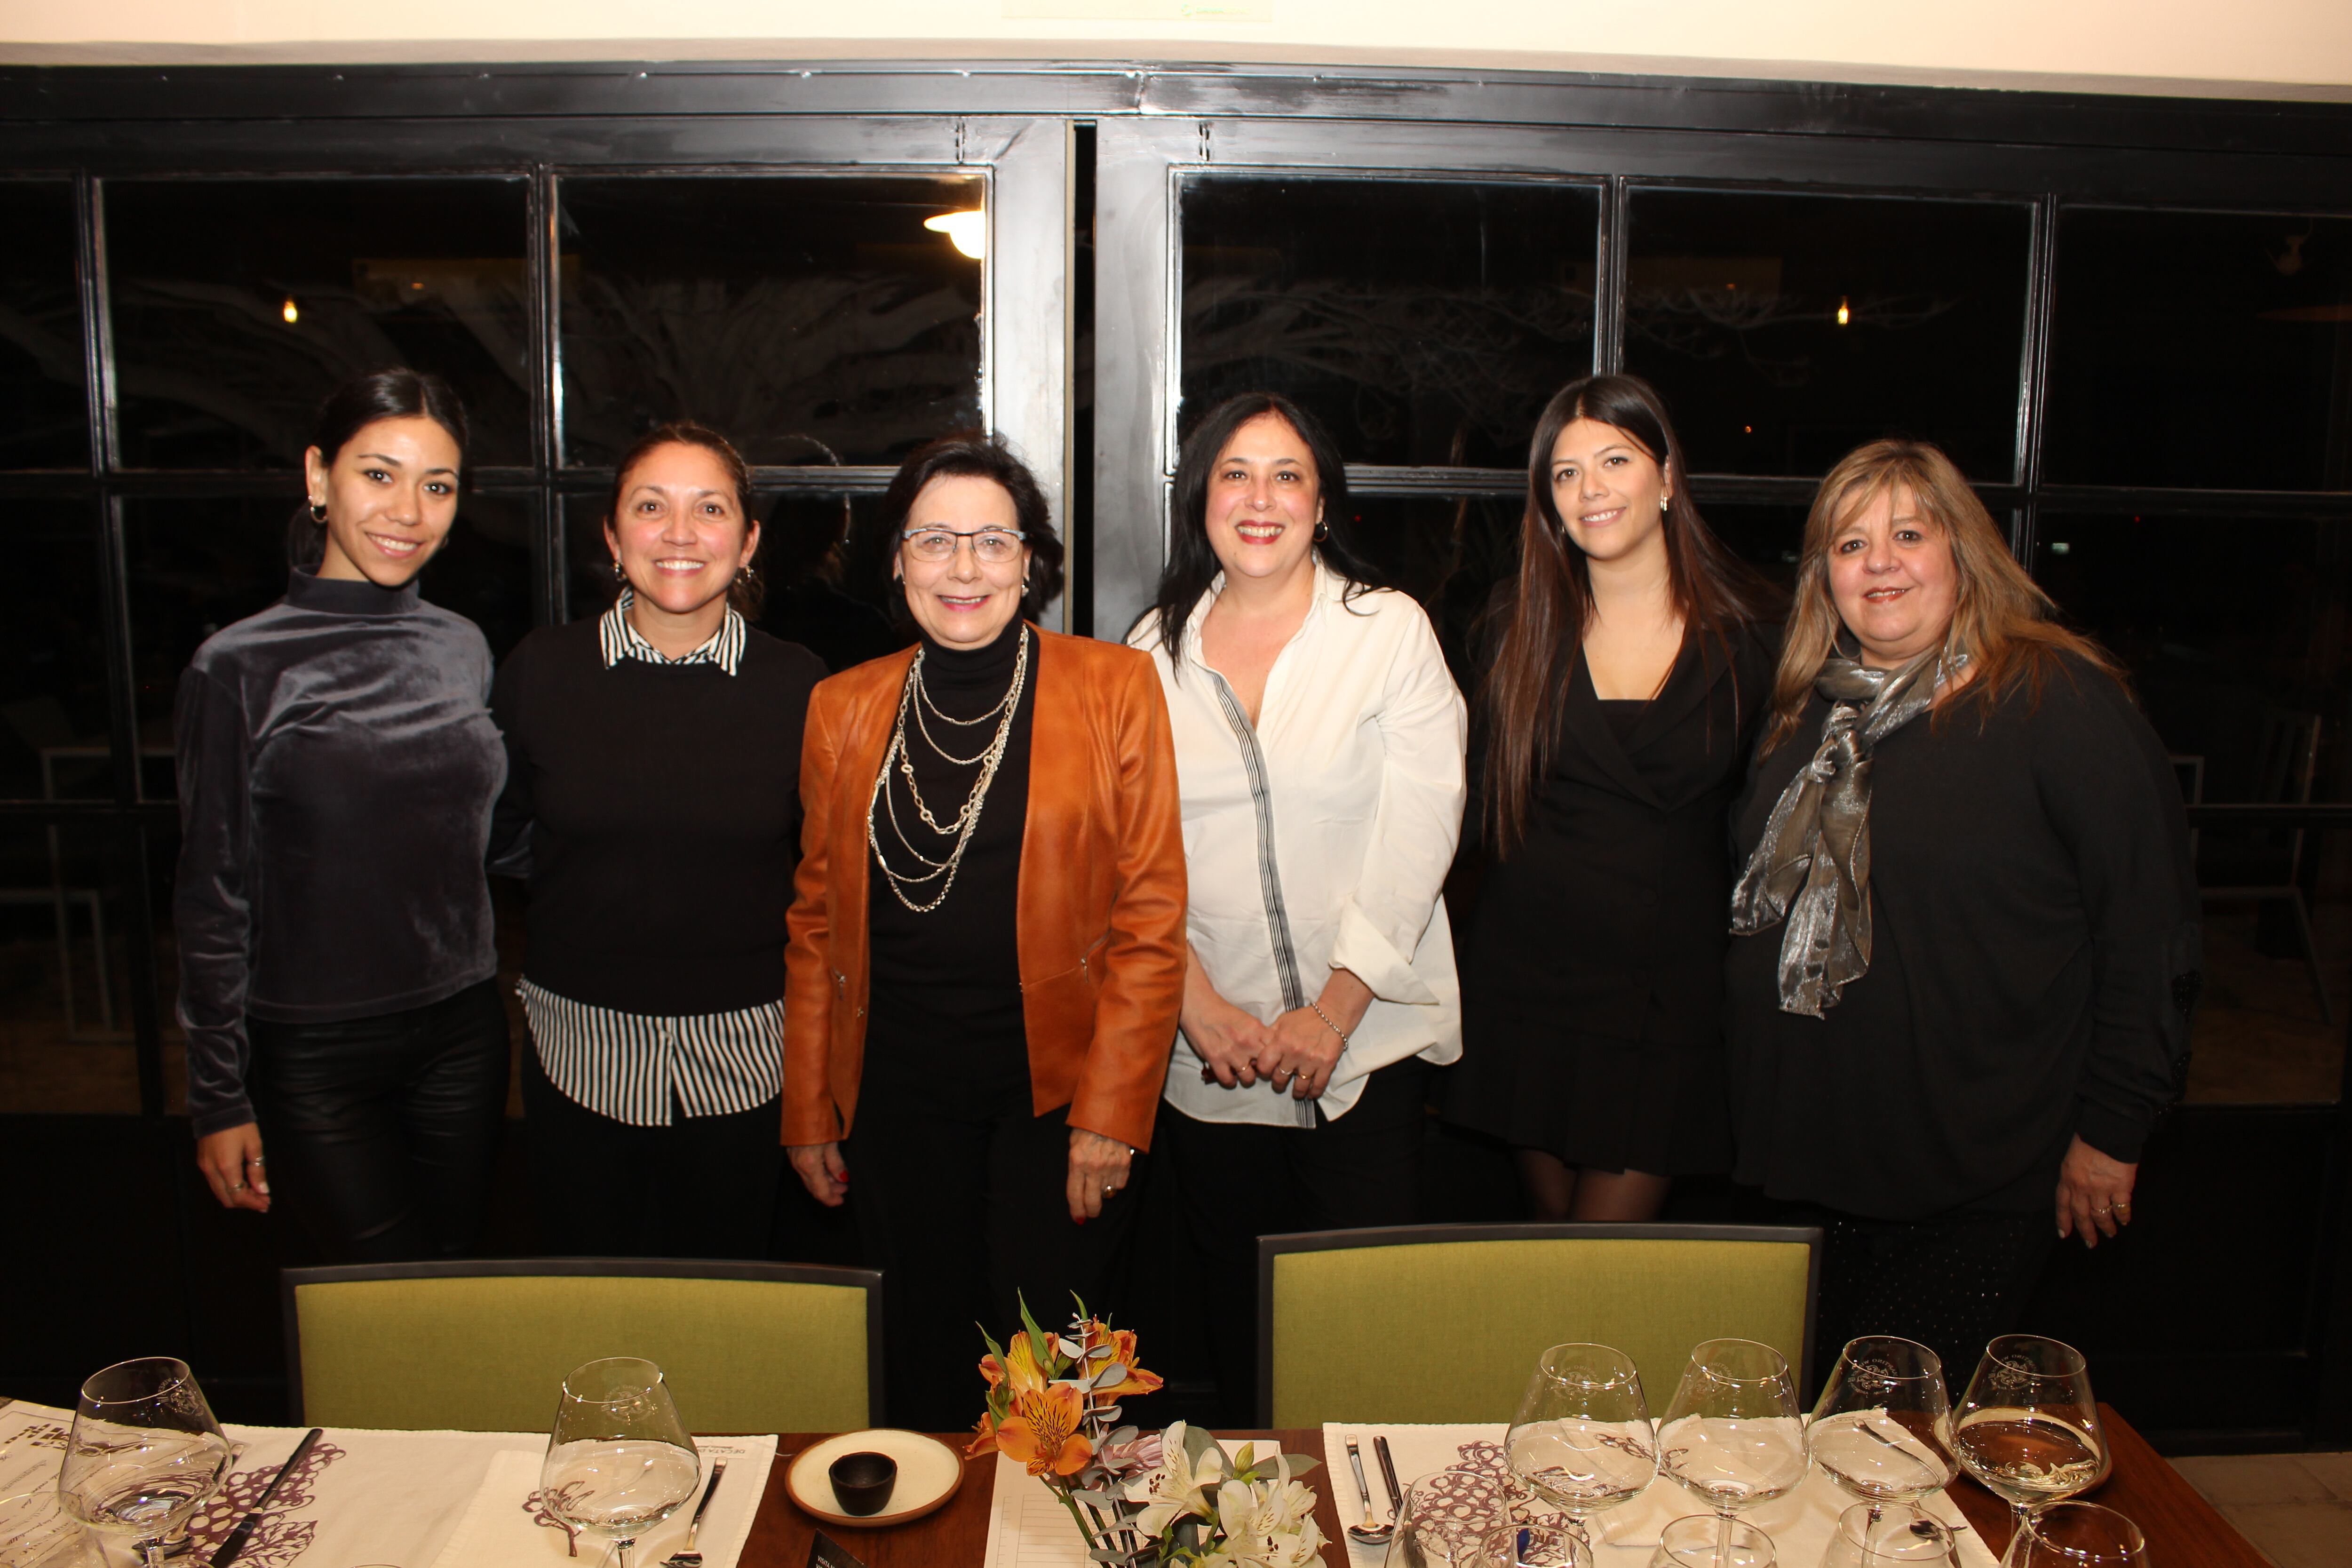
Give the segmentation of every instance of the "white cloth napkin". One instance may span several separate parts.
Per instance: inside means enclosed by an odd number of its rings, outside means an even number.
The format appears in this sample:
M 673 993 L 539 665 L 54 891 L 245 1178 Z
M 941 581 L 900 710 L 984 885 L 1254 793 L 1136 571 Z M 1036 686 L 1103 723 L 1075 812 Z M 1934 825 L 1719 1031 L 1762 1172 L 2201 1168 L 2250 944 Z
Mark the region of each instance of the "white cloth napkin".
M 496 1454 L 456 1530 L 434 1563 L 436 1568 L 521 1568 L 527 1564 L 593 1565 L 604 1552 L 604 1541 L 583 1536 L 575 1553 L 566 1531 L 534 1506 L 546 1449 L 543 1442 L 532 1448 L 508 1448 Z M 724 1459 L 729 1468 L 702 1525 L 697 1544 L 706 1568 L 734 1568 L 746 1543 L 776 1454 L 777 1438 L 765 1436 L 695 1439 L 703 1458 L 705 1480 L 713 1463 Z M 637 1540 L 636 1562 L 656 1565 L 684 1545 L 694 1507 L 690 1504 Z
M 1373 1438 L 1388 1436 L 1401 1485 L 1430 1471 L 1499 1461 L 1506 1425 L 1326 1425 L 1324 1432 L 1328 1480 L 1343 1524 L 1359 1521 L 1362 1510 L 1344 1445 L 1349 1436 L 1357 1437 L 1378 1519 L 1388 1518 L 1388 1498 L 1378 1468 Z M 1791 1493 L 1741 1515 L 1773 1538 L 1779 1568 L 1816 1568 L 1825 1553 L 1840 1514 L 1855 1501 L 1816 1468 Z M 1708 1511 L 1680 1486 L 1662 1474 L 1639 1498 L 1594 1519 L 1598 1568 L 1644 1568 L 1664 1526 L 1675 1519 Z M 1952 1528 L 1960 1568 L 1997 1568 L 1996 1558 L 1948 1497 L 1939 1491 L 1920 1505 Z M 1347 1540 L 1349 1568 L 1384 1568 L 1385 1550 Z

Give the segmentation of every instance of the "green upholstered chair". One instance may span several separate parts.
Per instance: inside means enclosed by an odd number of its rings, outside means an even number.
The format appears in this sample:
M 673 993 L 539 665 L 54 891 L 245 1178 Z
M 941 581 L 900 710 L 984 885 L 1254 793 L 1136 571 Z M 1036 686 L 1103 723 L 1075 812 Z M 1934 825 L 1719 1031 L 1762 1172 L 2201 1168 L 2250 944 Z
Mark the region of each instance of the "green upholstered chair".
M 781 1264 L 628 1259 L 527 1259 L 415 1263 L 282 1270 L 290 1412 L 297 1424 L 363 1427 L 539 1432 L 551 1424 L 562 1378 L 576 1366 L 604 1356 L 638 1355 L 660 1364 L 689 1430 L 717 1433 L 848 1430 L 876 1423 L 881 1389 L 881 1279 L 878 1271 Z
M 1258 1413 L 1263 1427 L 1301 1427 L 1334 1421 L 1406 1423 L 1507 1422 L 1543 1350 L 1568 1341 L 1605 1343 L 1627 1352 L 1639 1366 L 1654 1415 L 1665 1410 L 1695 1343 L 1719 1336 L 1752 1339 L 1780 1349 L 1806 1388 L 1822 1234 L 1817 1228 L 1643 1225 L 1569 1224 L 1419 1226 L 1261 1237 L 1259 1246 Z

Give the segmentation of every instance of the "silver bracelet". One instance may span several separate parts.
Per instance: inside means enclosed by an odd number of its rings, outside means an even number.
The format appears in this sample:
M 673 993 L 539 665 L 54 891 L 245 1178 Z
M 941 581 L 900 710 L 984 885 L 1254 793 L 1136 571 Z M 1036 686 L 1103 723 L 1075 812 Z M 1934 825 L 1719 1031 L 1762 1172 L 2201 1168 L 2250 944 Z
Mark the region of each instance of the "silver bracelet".
M 1307 1005 L 1326 1026 L 1340 1037 L 1344 1046 L 1350 1040 L 1349 1032 L 1340 1028 L 1324 1011 L 1317 1002 L 1310 1000 Z

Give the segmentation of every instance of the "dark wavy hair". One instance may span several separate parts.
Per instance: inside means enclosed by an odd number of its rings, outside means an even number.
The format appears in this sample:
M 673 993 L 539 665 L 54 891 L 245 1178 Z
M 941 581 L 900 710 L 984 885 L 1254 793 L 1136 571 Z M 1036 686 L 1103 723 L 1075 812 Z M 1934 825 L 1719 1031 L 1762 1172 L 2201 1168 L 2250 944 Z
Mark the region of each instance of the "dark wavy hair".
M 461 472 L 468 442 L 468 424 L 462 403 L 454 390 L 438 375 L 402 367 L 367 373 L 345 382 L 323 401 L 315 417 L 310 446 L 320 450 L 330 468 L 363 427 L 380 420 L 422 416 L 432 419 L 449 435 L 458 449 Z M 298 503 L 289 521 L 286 546 L 290 565 L 305 569 L 316 568 L 323 557 L 324 526 L 305 503 Z
M 650 453 L 667 445 L 690 445 L 709 452 L 719 462 L 734 489 L 738 510 L 747 531 L 755 522 L 751 469 L 736 447 L 721 433 L 692 420 L 676 420 L 658 425 L 638 438 L 622 456 L 614 468 L 614 481 L 604 515 L 604 526 L 608 535 L 612 534 L 630 471 Z M 764 603 L 765 584 L 758 569 L 767 546 L 764 528 L 761 545 L 729 587 L 729 604 L 747 620 L 757 620 Z
M 1348 581 L 1345 600 L 1386 584 L 1354 545 L 1344 464 L 1336 446 L 1319 422 L 1288 397 L 1269 391 L 1239 394 L 1211 408 L 1183 438 L 1175 479 L 1169 555 L 1151 603 L 1136 624 L 1155 620 L 1156 637 L 1181 676 L 1182 637 L 1192 611 L 1222 569 L 1207 532 L 1206 516 L 1209 489 L 1216 463 L 1239 427 L 1261 416 L 1274 415 L 1287 422 L 1307 447 L 1322 506 L 1322 535 L 1315 547 L 1326 566 Z
M 886 490 L 876 523 L 857 540 L 850 567 L 853 581 L 869 584 L 895 626 L 902 631 L 913 623 L 903 587 L 892 580 L 890 567 L 897 556 L 907 517 L 922 491 L 936 479 L 963 476 L 994 481 L 1012 500 L 1030 560 L 1020 608 L 1023 617 L 1034 620 L 1064 589 L 1065 546 L 1052 526 L 1049 508 L 1032 471 L 998 436 L 971 430 L 950 433 L 929 443 L 905 459 Z
M 1582 418 L 1622 430 L 1659 465 L 1670 489 L 1664 526 L 1673 601 L 1689 637 L 1713 637 L 1727 655 L 1732 629 L 1774 619 L 1780 609 L 1774 589 L 1719 542 L 1696 510 L 1678 442 L 1659 394 L 1639 376 L 1603 374 L 1580 378 L 1562 388 L 1547 405 L 1531 437 L 1518 573 L 1498 599 L 1495 658 L 1481 686 L 1487 822 L 1498 852 L 1507 854 L 1524 837 L 1534 786 L 1549 764 L 1561 690 L 1593 612 L 1588 559 L 1570 539 L 1554 500 L 1550 470 L 1553 447 L 1564 428 Z

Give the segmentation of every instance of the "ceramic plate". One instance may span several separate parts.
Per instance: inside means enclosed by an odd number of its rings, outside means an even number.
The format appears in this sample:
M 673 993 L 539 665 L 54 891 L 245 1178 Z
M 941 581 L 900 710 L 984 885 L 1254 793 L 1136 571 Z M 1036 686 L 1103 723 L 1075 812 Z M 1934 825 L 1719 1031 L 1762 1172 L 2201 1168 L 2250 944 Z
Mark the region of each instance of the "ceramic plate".
M 813 1517 L 838 1525 L 868 1529 L 908 1521 L 935 1510 L 954 1495 L 963 1479 L 964 1462 L 954 1451 L 929 1436 L 905 1430 L 883 1428 L 851 1432 L 829 1437 L 804 1450 L 791 1462 L 786 1478 L 788 1493 L 799 1507 Z M 892 1494 L 883 1511 L 862 1516 L 849 1514 L 840 1507 L 827 1472 L 833 1461 L 845 1455 L 862 1451 L 881 1452 L 896 1461 L 898 1474 Z

